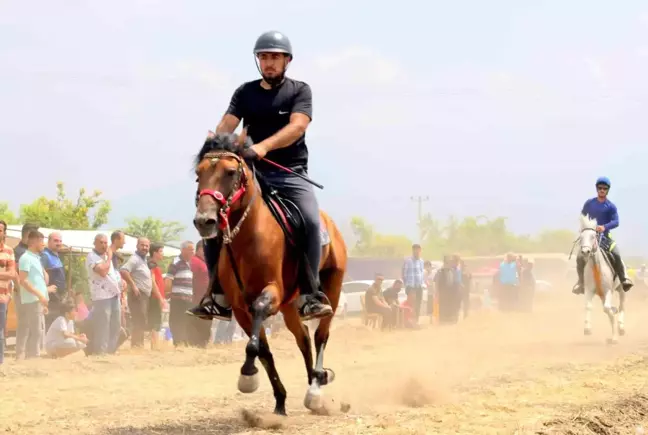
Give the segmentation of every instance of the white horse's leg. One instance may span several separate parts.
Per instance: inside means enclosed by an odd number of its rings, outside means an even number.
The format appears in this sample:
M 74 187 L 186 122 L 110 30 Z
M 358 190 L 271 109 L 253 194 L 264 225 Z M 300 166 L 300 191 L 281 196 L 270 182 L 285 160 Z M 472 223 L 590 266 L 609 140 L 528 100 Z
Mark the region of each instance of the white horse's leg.
M 616 307 L 613 306 L 614 290 L 608 287 L 605 291 L 603 311 L 608 315 L 612 331 L 611 337 L 607 341 L 611 344 L 618 343 L 617 319 L 616 317 L 617 311 Z
M 585 288 L 585 310 L 584 331 L 584 335 L 591 335 L 592 333 L 591 317 L 592 309 L 592 300 L 594 295 L 594 291 L 587 285 Z
M 621 288 L 618 289 L 619 297 L 619 308 L 617 317 L 618 321 L 618 327 L 619 335 L 621 336 L 625 335 L 625 305 L 626 295 L 625 291 Z

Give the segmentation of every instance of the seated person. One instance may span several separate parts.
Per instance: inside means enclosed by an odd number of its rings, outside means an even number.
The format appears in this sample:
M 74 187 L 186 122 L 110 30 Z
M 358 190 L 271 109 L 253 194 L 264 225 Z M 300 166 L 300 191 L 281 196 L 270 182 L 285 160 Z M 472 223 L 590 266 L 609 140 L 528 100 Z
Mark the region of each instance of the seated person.
M 395 307 L 390 306 L 384 299 L 382 293 L 382 284 L 385 278 L 381 275 L 377 274 L 373 283 L 365 293 L 365 305 L 367 313 L 374 314 L 380 314 L 382 317 L 382 329 L 389 328 L 395 326 L 396 318 L 398 311 Z
M 56 318 L 51 325 L 47 333 L 45 340 L 45 348 L 48 354 L 55 358 L 61 358 L 76 352 L 85 348 L 88 342 L 87 338 L 84 334 L 76 335 L 74 327 L 74 319 L 77 314 L 76 309 L 76 305 L 74 301 L 66 301 L 62 306 L 63 315 Z
M 386 289 L 383 293 L 383 297 L 387 304 L 391 306 L 399 306 L 399 300 L 398 296 L 400 292 L 403 288 L 403 280 L 397 279 L 390 288 Z

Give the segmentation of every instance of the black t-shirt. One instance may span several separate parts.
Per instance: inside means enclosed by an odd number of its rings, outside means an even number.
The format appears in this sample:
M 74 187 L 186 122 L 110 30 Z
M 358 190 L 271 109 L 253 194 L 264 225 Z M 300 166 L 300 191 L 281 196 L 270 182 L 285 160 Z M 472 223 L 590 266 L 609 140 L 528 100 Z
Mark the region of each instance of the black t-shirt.
M 303 113 L 312 119 L 312 93 L 309 85 L 304 82 L 286 78 L 280 86 L 269 90 L 262 88 L 260 79 L 242 84 L 233 94 L 227 113 L 243 120 L 243 124 L 254 143 L 258 143 L 272 136 L 288 124 L 292 113 Z M 304 134 L 291 145 L 287 147 L 269 152 L 266 157 L 270 160 L 287 167 L 293 168 L 301 166 L 307 171 L 308 153 Z M 276 168 L 262 161 L 255 164 L 259 171 L 276 171 Z

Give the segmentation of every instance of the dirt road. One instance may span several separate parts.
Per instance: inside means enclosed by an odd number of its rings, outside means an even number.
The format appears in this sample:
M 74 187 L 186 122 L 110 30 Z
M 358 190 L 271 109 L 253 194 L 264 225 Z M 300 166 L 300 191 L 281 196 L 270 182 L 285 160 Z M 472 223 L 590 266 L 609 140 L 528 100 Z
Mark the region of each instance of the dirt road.
M 97 359 L 44 360 L 5 364 L 0 375 L 0 432 L 22 434 L 74 433 L 117 434 L 245 434 L 249 433 L 352 434 L 424 434 L 580 433 L 614 434 L 636 433 L 637 427 L 648 422 L 648 400 L 643 389 L 648 373 L 648 333 L 643 323 L 648 305 L 630 293 L 626 336 L 615 346 L 605 344 L 609 328 L 597 302 L 593 337 L 582 336 L 582 300 L 569 294 L 539 303 L 533 315 L 479 312 L 454 327 L 434 327 L 427 325 L 421 330 L 383 333 L 360 326 L 357 318 L 338 323 L 332 335 L 325 365 L 335 369 L 338 379 L 324 390 L 331 401 L 331 416 L 315 416 L 303 408 L 302 401 L 307 388 L 301 356 L 287 333 L 272 339 L 271 345 L 289 395 L 287 419 L 270 415 L 274 402 L 264 371 L 260 391 L 247 396 L 236 392 L 238 372 L 244 355 L 242 343 L 205 350 L 122 351 L 121 355 Z M 338 410 L 342 402 L 352 407 L 346 414 Z

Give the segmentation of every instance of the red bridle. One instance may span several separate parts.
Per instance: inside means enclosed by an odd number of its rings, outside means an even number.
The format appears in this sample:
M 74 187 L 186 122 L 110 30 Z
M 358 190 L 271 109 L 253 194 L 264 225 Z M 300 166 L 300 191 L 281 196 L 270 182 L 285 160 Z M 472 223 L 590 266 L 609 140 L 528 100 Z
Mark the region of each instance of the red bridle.
M 239 164 L 237 172 L 237 176 L 232 185 L 239 188 L 234 188 L 227 198 L 222 192 L 212 189 L 202 189 L 197 193 L 196 204 L 202 196 L 211 196 L 221 207 L 219 213 L 219 227 L 222 231 L 229 227 L 229 217 L 231 209 L 231 205 L 234 204 L 242 198 L 246 191 L 245 175 L 241 159 L 235 154 L 227 152 L 220 153 L 209 153 L 204 157 L 214 160 L 224 157 L 231 157 L 237 160 Z

